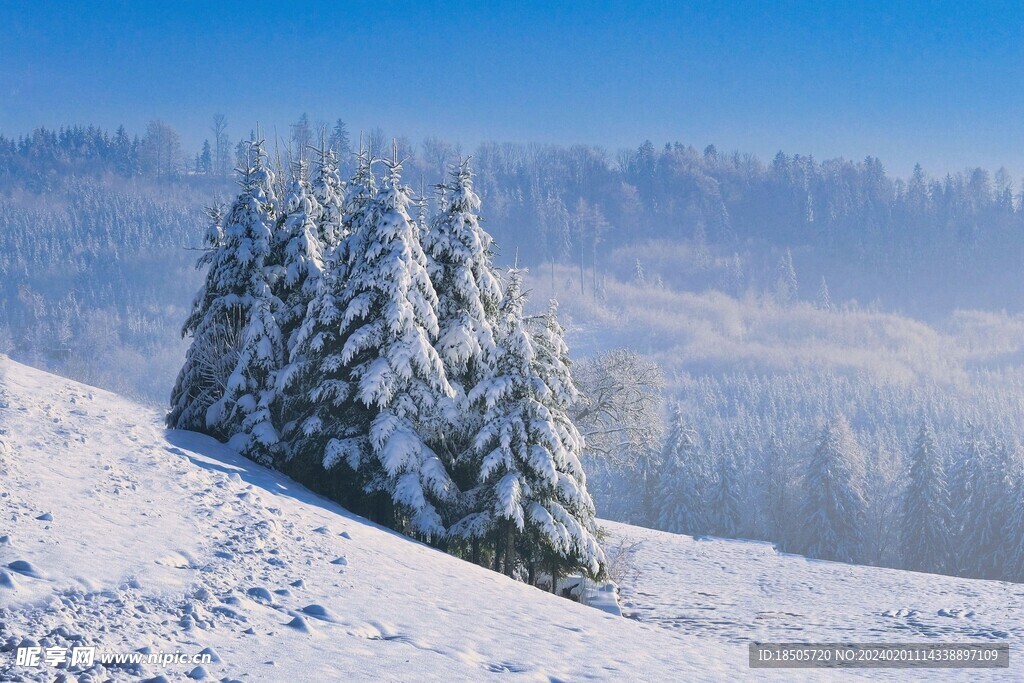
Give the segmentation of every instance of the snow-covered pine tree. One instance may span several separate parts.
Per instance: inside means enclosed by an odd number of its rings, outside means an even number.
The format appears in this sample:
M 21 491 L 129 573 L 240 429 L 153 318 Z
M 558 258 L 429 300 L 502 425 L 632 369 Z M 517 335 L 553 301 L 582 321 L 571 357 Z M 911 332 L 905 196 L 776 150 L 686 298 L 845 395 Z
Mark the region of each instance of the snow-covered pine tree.
M 950 548 L 948 529 L 949 506 L 947 485 L 943 460 L 936 443 L 935 435 L 929 424 L 923 423 L 920 428 L 910 459 L 910 465 L 902 515 L 902 534 L 901 541 L 904 563 L 907 568 L 916 571 L 943 572 L 947 568 Z
M 450 180 L 444 187 L 444 199 L 439 213 L 429 224 L 423 236 L 423 246 L 427 257 L 428 271 L 438 298 L 437 312 L 439 333 L 434 346 L 444 365 L 446 374 L 457 395 L 444 405 L 430 436 L 431 444 L 444 461 L 460 488 L 469 489 L 475 485 L 477 473 L 467 469 L 454 467 L 458 457 L 470 444 L 471 437 L 479 427 L 473 411 L 468 410 L 466 396 L 484 376 L 487 358 L 494 353 L 494 326 L 501 297 L 500 282 L 492 264 L 492 238 L 479 224 L 480 201 L 473 188 L 473 177 L 468 161 L 461 161 L 452 171 Z
M 768 437 L 762 460 L 763 473 L 761 479 L 766 515 L 764 532 L 767 538 L 774 541 L 784 548 L 789 538 L 790 512 L 792 505 L 790 497 L 791 482 L 791 460 L 782 440 L 773 430 Z
M 1010 501 L 1010 509 L 1003 540 L 1005 561 L 1001 575 L 1003 579 L 1020 583 L 1024 581 L 1024 478 L 1018 478 L 1014 486 L 1012 497 Z
M 658 448 L 648 447 L 642 449 L 633 456 L 627 455 L 634 463 L 629 475 L 629 485 L 625 491 L 631 504 L 627 519 L 629 523 L 640 525 L 648 525 L 659 516 L 661 507 L 660 488 L 660 476 L 663 468 Z
M 219 279 L 213 275 L 222 267 L 213 268 L 213 264 L 226 257 L 226 252 L 222 250 L 224 237 L 222 226 L 223 218 L 223 207 L 214 206 L 207 209 L 210 222 L 205 238 L 206 249 L 196 263 L 196 269 L 207 269 L 206 279 L 193 301 L 191 311 L 182 328 L 182 337 L 191 336 L 193 340 L 188 350 L 171 395 L 170 410 L 165 420 L 169 428 L 206 432 L 206 410 L 224 395 L 229 377 L 234 368 L 241 344 L 242 323 L 238 307 L 224 306 L 220 298 L 227 293 L 219 288 Z
M 238 360 L 228 382 L 224 396 L 207 411 L 207 428 L 228 437 L 232 446 L 261 462 L 272 462 L 279 444 L 279 432 L 272 413 L 277 375 L 286 360 L 286 344 L 278 323 L 282 303 L 275 294 L 276 283 L 282 276 L 279 239 L 275 234 L 278 209 L 274 190 L 275 174 L 267 167 L 260 141 L 250 144 L 247 168 L 243 169 L 242 191 L 225 219 L 224 236 L 225 260 L 224 280 L 229 283 L 227 302 L 239 308 L 244 325 Z
M 537 327 L 533 332 L 535 373 L 548 389 L 543 402 L 550 423 L 557 428 L 563 448 L 551 450 L 558 478 L 554 499 L 547 503 L 540 501 L 547 509 L 550 518 L 534 506 L 530 516 L 541 526 L 536 532 L 537 542 L 542 547 L 547 546 L 553 573 L 560 571 L 581 571 L 596 575 L 604 565 L 604 555 L 596 538 L 596 514 L 592 498 L 587 490 L 585 473 L 581 461 L 585 442 L 569 415 L 572 407 L 581 399 L 570 370 L 569 350 L 564 337 L 564 330 L 558 319 L 558 303 L 551 299 L 546 314 L 536 319 Z M 561 536 L 563 529 L 569 533 L 569 542 L 560 549 L 554 541 L 556 535 Z
M 862 453 L 845 418 L 839 415 L 826 423 L 817 445 L 809 459 L 802 483 L 804 496 L 802 514 L 805 526 L 804 550 L 810 557 L 849 562 L 855 557 L 860 543 L 862 518 L 865 503 L 862 492 L 864 463 Z
M 638 257 L 635 261 L 632 280 L 634 284 L 640 285 L 642 286 L 646 284 L 647 280 L 645 271 Z
M 979 553 L 980 545 L 974 530 L 988 526 L 983 523 L 987 494 L 984 490 L 986 472 L 988 468 L 988 447 L 976 433 L 973 427 L 968 426 L 969 434 L 955 459 L 951 473 L 951 513 L 950 534 L 953 540 L 953 559 L 957 573 L 963 575 L 976 575 L 979 570 Z
M 325 266 L 318 288 L 294 337 L 288 365 L 279 377 L 278 388 L 283 397 L 284 433 L 288 443 L 282 468 L 293 477 L 359 512 L 370 514 L 365 490 L 367 470 L 362 469 L 363 450 L 356 447 L 366 435 L 365 425 L 371 418 L 370 411 L 347 426 L 339 415 L 361 409 L 352 396 L 348 364 L 342 357 L 345 330 L 346 290 L 350 263 L 358 262 L 359 256 L 349 258 L 363 244 L 356 239 L 375 230 L 378 213 L 376 181 L 366 151 L 359 150 L 354 176 L 347 184 L 341 214 L 340 242 L 324 254 Z M 349 447 L 344 457 L 339 448 L 342 444 Z
M 686 421 L 681 405 L 675 403 L 670 412 L 668 429 L 661 453 L 662 469 L 660 491 L 661 505 L 657 522 L 659 528 L 676 533 L 701 534 L 707 531 L 704 503 L 701 492 L 704 488 L 705 480 L 697 456 L 698 443 L 696 434 Z
M 192 311 L 183 328 L 183 335 L 191 335 L 192 342 L 172 395 L 168 425 L 175 428 L 202 431 L 222 439 L 230 438 L 241 429 L 242 422 L 257 409 L 268 372 L 278 364 L 283 347 L 275 336 L 274 310 L 270 282 L 275 275 L 273 265 L 267 262 L 272 252 L 276 199 L 273 192 L 273 174 L 266 166 L 266 159 L 259 141 L 247 142 L 243 165 L 239 170 L 241 191 L 226 215 L 218 218 L 208 235 L 209 250 L 200 260 L 199 266 L 208 265 L 205 283 L 194 301 Z
M 819 310 L 827 312 L 831 311 L 833 307 L 827 282 L 824 276 L 822 276 L 819 287 L 816 300 L 816 306 Z
M 982 495 L 976 499 L 977 503 L 971 523 L 971 531 L 974 535 L 976 555 L 971 574 L 979 578 L 996 579 L 1003 577 L 1010 566 L 1005 534 L 1012 512 L 1010 507 L 1015 489 L 1019 464 L 1016 446 L 995 440 L 989 447 L 989 456 L 984 462 L 978 490 Z
M 345 228 L 343 224 L 343 215 L 346 191 L 346 184 L 341 180 L 338 158 L 334 150 L 322 145 L 318 153 L 318 162 L 315 167 L 310 186 L 310 193 L 314 203 L 315 214 L 313 218 L 316 225 L 316 233 L 325 257 L 345 237 Z
M 396 160 L 388 164 L 388 173 L 374 200 L 354 207 L 352 230 L 338 251 L 343 276 L 315 298 L 296 344 L 297 367 L 290 368 L 287 384 L 297 384 L 304 396 L 298 402 L 307 406 L 300 418 L 298 447 L 305 452 L 323 446 L 316 456 L 327 470 L 343 462 L 356 471 L 359 483 L 373 497 L 352 502 L 377 520 L 427 539 L 440 537 L 445 532 L 438 506 L 452 499 L 454 487 L 441 461 L 423 440 L 421 419 L 443 399 L 454 394 L 445 374 L 443 365 L 431 342 L 437 337 L 436 296 L 427 273 L 426 260 L 408 212 L 409 192 L 401 183 L 401 164 Z M 358 177 L 353 183 L 353 192 L 362 192 L 370 181 Z
M 539 571 L 550 571 L 553 589 L 560 574 L 574 569 L 596 575 L 605 561 L 595 536 L 594 511 L 579 458 L 583 447 L 582 438 L 566 414 L 577 393 L 569 373 L 566 348 L 553 309 L 543 319 L 539 329 L 531 332 L 523 315 L 524 299 L 521 271 L 511 270 L 500 306 L 496 328 L 497 342 L 486 377 L 469 392 L 469 403 L 484 414 L 481 428 L 474 438 L 472 450 L 465 455 L 476 460 L 475 470 L 479 472 L 479 484 L 471 493 L 475 508 L 451 529 L 453 537 L 488 543 L 494 568 L 513 577 L 522 566 L 529 582 L 536 579 Z
M 778 274 L 776 284 L 776 291 L 780 303 L 785 304 L 794 303 L 798 297 L 798 284 L 796 272 L 793 262 L 791 250 L 787 248 L 780 260 L 778 268 Z
M 294 338 L 304 319 L 309 304 L 316 294 L 324 269 L 322 247 L 319 237 L 319 229 L 315 221 L 321 215 L 321 208 L 307 187 L 305 180 L 306 162 L 298 162 L 289 191 L 285 199 L 278 235 L 283 271 L 276 283 L 275 293 L 282 305 L 277 319 L 289 353 L 294 347 Z
M 741 521 L 742 498 L 740 473 L 734 456 L 732 452 L 732 445 L 727 443 L 723 448 L 718 458 L 716 475 L 709 496 L 709 511 L 713 519 L 713 526 L 716 534 L 727 537 L 735 537 L 739 534 Z

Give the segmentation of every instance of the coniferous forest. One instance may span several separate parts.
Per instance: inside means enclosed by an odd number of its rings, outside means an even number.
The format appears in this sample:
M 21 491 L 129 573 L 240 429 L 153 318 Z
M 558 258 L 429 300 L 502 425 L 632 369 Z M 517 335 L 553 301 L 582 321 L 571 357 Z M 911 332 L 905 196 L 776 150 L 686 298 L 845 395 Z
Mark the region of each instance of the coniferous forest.
M 602 571 L 594 515 L 684 533 L 763 539 L 813 557 L 1017 581 L 1024 562 L 1024 467 L 1020 453 L 1022 383 L 1018 363 L 1022 203 L 1019 188 L 1005 170 L 974 169 L 934 179 L 918 166 L 906 179 L 889 175 L 879 160 L 823 160 L 780 153 L 767 163 L 751 155 L 675 143 L 616 152 L 585 146 L 482 144 L 470 154 L 436 137 L 417 145 L 375 129 L 355 142 L 345 125 L 298 120 L 281 141 L 230 137 L 224 117 L 214 117 L 208 141 L 191 157 L 172 126 L 155 120 L 141 135 L 78 126 L 0 141 L 0 352 L 164 406 L 177 373 L 168 424 L 210 433 L 360 513 L 470 560 L 537 584 L 553 573 Z

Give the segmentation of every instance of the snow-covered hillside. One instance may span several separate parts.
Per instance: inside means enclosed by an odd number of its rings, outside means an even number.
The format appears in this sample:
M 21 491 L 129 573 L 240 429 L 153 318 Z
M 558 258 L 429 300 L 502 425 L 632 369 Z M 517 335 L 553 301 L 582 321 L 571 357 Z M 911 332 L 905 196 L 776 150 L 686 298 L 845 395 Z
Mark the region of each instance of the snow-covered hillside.
M 251 463 L 204 436 L 162 430 L 159 414 L 107 393 L 3 360 L 1 427 L 0 567 L 0 641 L 38 640 L 62 626 L 64 635 L 50 637 L 59 646 L 75 636 L 119 653 L 145 648 L 196 653 L 211 646 L 222 660 L 209 666 L 209 677 L 278 681 L 409 680 L 477 680 L 490 674 L 515 673 L 517 680 L 662 679 L 726 671 L 742 665 L 747 652 L 739 645 L 709 647 L 696 639 L 620 618 L 553 596 L 433 550 L 353 516 L 281 476 Z M 11 668 L 15 653 L 7 651 L 0 662 L 0 680 L 17 673 L 31 680 L 53 680 L 53 670 Z M 147 668 L 145 676 L 164 674 L 172 681 L 188 672 Z
M 52 667 L 15 667 L 12 647 L 28 639 L 45 646 L 96 645 L 113 652 L 162 651 L 196 653 L 211 647 L 217 660 L 194 674 L 216 680 L 321 681 L 364 680 L 702 680 L 835 678 L 835 672 L 753 671 L 747 668 L 746 639 L 867 640 L 940 638 L 952 640 L 1008 639 L 1018 645 L 1022 589 L 1010 585 L 830 564 L 776 555 L 770 547 L 734 542 L 702 541 L 608 523 L 610 549 L 629 548 L 622 562 L 624 609 L 636 619 L 620 618 L 548 594 L 451 557 L 369 523 L 201 435 L 163 430 L 159 413 L 104 392 L 0 359 L 0 650 L 0 680 L 54 680 Z M 164 678 L 183 681 L 193 667 L 144 665 L 95 671 L 87 680 Z M 908 672 L 873 670 L 851 674 L 905 680 Z M 1008 676 L 1004 669 L 980 677 L 995 680 Z
M 611 554 L 622 556 L 616 570 L 622 574 L 621 596 L 623 613 L 630 618 L 722 642 L 939 642 L 1010 643 L 1011 653 L 1024 644 L 1024 585 L 828 562 L 779 553 L 769 543 L 683 536 L 606 521 Z M 1016 669 L 1015 681 L 1024 678 L 1024 667 Z

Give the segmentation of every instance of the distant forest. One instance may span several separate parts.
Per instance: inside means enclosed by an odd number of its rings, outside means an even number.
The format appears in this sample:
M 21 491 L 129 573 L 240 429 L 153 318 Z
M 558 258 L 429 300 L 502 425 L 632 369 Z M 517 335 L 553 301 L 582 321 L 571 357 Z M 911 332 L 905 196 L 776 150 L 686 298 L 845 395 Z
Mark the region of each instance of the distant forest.
M 994 173 L 978 168 L 934 179 L 918 166 L 908 179 L 890 177 L 879 159 L 817 161 L 811 156 L 778 153 L 768 164 L 749 154 L 720 152 L 713 144 L 700 149 L 678 142 L 657 145 L 647 140 L 636 148 L 613 153 L 595 146 L 485 143 L 470 151 L 431 136 L 417 146 L 404 137 L 391 138 L 378 128 L 354 139 L 344 123 L 313 122 L 303 115 L 269 151 L 282 167 L 323 144 L 338 151 L 343 173 L 349 173 L 353 150 L 361 144 L 376 156 L 390 155 L 394 141 L 411 186 L 431 198 L 448 165 L 461 155 L 471 155 L 488 231 L 505 247 L 500 262 L 575 264 L 596 295 L 611 254 L 619 247 L 651 240 L 686 240 L 716 256 L 737 263 L 729 288 L 771 287 L 779 260 L 788 248 L 802 283 L 800 297 L 810 300 L 825 277 L 834 299 L 853 299 L 922 317 L 941 316 L 958 307 L 1020 310 L 1024 289 L 1017 274 L 1024 261 L 1024 200 L 1005 168 Z M 0 136 L 0 195 L 18 199 L 4 204 L 4 225 L 19 221 L 12 213 L 42 204 L 25 196 L 46 194 L 45 207 L 64 209 L 55 199 L 70 186 L 147 181 L 165 196 L 167 184 L 183 189 L 195 206 L 232 193 L 228 180 L 243 144 L 254 133 L 232 138 L 223 116 L 213 117 L 209 138 L 195 153 L 183 150 L 178 133 L 166 122 L 152 121 L 141 135 L 89 126 L 35 131 L 19 138 Z M 701 282 L 668 266 L 660 275 L 667 283 L 699 288 L 725 284 Z M 17 234 L 4 230 L 4 254 Z

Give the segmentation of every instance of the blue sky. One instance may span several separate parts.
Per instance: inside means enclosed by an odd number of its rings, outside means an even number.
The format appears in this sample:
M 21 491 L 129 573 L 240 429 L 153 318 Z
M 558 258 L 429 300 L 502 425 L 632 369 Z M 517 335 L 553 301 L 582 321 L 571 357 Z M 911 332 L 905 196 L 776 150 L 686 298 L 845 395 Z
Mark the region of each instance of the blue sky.
M 92 123 L 141 130 L 149 119 L 162 118 L 179 129 L 187 146 L 199 146 L 215 111 L 227 114 L 232 137 L 238 138 L 258 121 L 281 132 L 304 111 L 314 119 L 345 119 L 353 132 L 377 126 L 417 141 L 432 133 L 471 146 L 483 139 L 599 144 L 613 150 L 650 139 L 753 152 L 767 158 L 779 150 L 814 154 L 817 158 L 879 156 L 891 171 L 905 175 L 918 160 L 934 175 L 978 165 L 1024 173 L 1024 7 L 1021 3 L 869 2 L 549 2 L 217 2 L 52 3 L 3 0 L 0 11 L 0 133 L 19 134 L 41 124 Z

